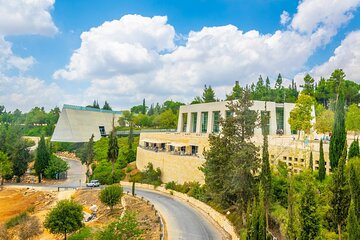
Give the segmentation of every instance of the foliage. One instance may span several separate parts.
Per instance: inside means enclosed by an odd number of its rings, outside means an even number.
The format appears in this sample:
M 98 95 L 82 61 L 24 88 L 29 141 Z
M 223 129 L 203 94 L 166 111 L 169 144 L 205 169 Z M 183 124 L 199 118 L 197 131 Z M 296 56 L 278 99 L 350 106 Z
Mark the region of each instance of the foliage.
M 244 90 L 239 101 L 229 102 L 228 109 L 234 113 L 234 116 L 220 121 L 222 128 L 221 134 L 217 135 L 209 135 L 209 141 L 210 149 L 205 152 L 205 162 L 202 169 L 205 175 L 205 182 L 211 196 L 215 202 L 225 208 L 232 207 L 242 213 L 246 212 L 246 206 L 253 197 L 256 191 L 254 173 L 256 173 L 260 166 L 258 155 L 258 149 L 250 140 L 254 133 L 254 129 L 257 125 L 258 119 L 257 112 L 250 109 L 253 103 L 250 99 L 250 91 Z
M 226 100 L 235 100 L 240 98 L 241 96 L 242 91 L 243 91 L 238 81 L 236 81 L 234 86 L 232 90 L 232 93 L 230 95 L 226 95 Z
M 142 234 L 142 230 L 139 227 L 139 223 L 137 222 L 135 213 L 127 212 L 125 212 L 124 216 L 116 221 L 113 222 L 108 225 L 106 229 L 105 229 L 98 234 L 96 239 L 103 240 L 111 240 L 115 239 L 124 240 L 129 240 L 140 239 L 140 235 Z
M 266 240 L 267 238 L 267 233 L 265 208 L 264 197 L 264 192 L 262 188 L 262 186 L 260 186 L 259 191 L 259 195 L 258 199 L 254 199 L 253 203 L 250 210 L 247 212 L 251 211 L 250 217 L 248 213 L 247 216 L 248 214 L 247 221 L 247 228 L 248 230 L 246 239 L 251 240 L 262 240 L 260 239 Z
M 330 110 L 323 110 L 316 118 L 316 122 L 314 126 L 316 130 L 320 133 L 324 133 L 331 132 L 334 122 L 334 112 Z
M 342 70 L 337 69 L 332 73 L 331 78 L 334 82 L 334 87 L 337 91 L 337 97 L 335 115 L 335 119 L 333 128 L 332 133 L 329 150 L 329 156 L 331 168 L 334 170 L 338 165 L 339 159 L 344 148 L 345 143 L 346 139 L 345 120 L 345 113 L 344 90 L 344 79 L 345 75 Z
M 292 130 L 302 131 L 308 132 L 310 129 L 312 125 L 311 126 L 311 121 L 313 117 L 311 116 L 312 108 L 314 102 L 312 97 L 304 94 L 300 94 L 300 95 L 296 102 L 295 107 L 291 110 L 290 114 L 290 118 L 288 120 L 289 125 L 290 123 L 291 129 Z
M 38 235 L 42 232 L 40 223 L 37 217 L 33 216 L 29 217 L 28 217 L 25 222 L 21 225 L 21 230 L 19 233 L 19 239 L 25 240 L 30 239 Z
M 111 184 L 115 182 L 119 182 L 125 175 L 121 170 L 123 166 L 118 161 L 115 165 L 114 175 L 113 176 L 111 175 L 112 169 L 111 163 L 105 160 L 99 162 L 98 161 L 93 170 L 93 174 L 90 179 L 94 179 L 99 180 L 102 185 Z
M 359 163 L 358 159 L 354 159 L 350 161 L 349 174 L 349 181 L 351 193 L 351 202 L 348 215 L 347 224 L 347 228 L 349 236 L 349 240 L 353 240 L 360 239 L 360 176 L 359 178 L 360 171 L 360 167 L 354 164 Z
M 155 125 L 160 126 L 165 129 L 171 129 L 176 128 L 177 124 L 177 114 L 175 114 L 169 109 L 163 112 L 154 119 Z
M 311 150 L 310 155 L 309 164 L 309 168 L 312 172 L 313 170 L 313 154 Z
M 44 174 L 45 169 L 47 168 L 49 164 L 50 156 L 49 151 L 46 145 L 44 136 L 42 136 L 38 144 L 38 148 L 37 149 L 35 163 L 34 167 L 36 172 L 37 173 L 39 178 L 39 182 L 41 182 L 41 175 Z
M 57 178 L 58 174 L 66 172 L 69 168 L 70 168 L 67 162 L 58 157 L 54 155 L 52 155 L 50 159 L 48 167 L 45 169 L 44 173 L 46 177 L 46 178 L 55 179 Z
M 68 233 L 71 233 L 76 231 L 83 227 L 83 222 L 82 224 L 83 217 L 82 206 L 72 200 L 60 200 L 56 205 L 47 215 L 44 223 L 44 227 L 48 229 L 51 233 L 60 234 L 64 234 L 65 240 Z
M 0 151 L 0 171 L 1 185 L 3 185 L 4 180 L 7 175 L 11 175 L 13 171 L 12 170 L 12 162 L 9 160 L 8 156 L 4 152 Z
M 15 144 L 15 148 L 13 152 L 12 153 L 11 157 L 13 168 L 13 174 L 17 176 L 18 178 L 16 179 L 20 180 L 19 178 L 24 175 L 28 167 L 28 163 L 31 161 L 31 157 L 29 149 L 30 144 L 26 141 L 22 139 L 19 139 Z
M 102 109 L 105 110 L 112 110 L 112 108 L 111 108 L 109 103 L 108 103 L 106 100 Z
M 287 210 L 288 214 L 288 219 L 286 231 L 286 235 L 287 239 L 292 240 L 296 240 L 299 233 L 298 225 L 298 216 L 295 205 L 296 205 L 296 196 L 294 186 L 294 179 L 290 176 L 288 191 L 288 206 Z
M 120 202 L 123 192 L 123 187 L 117 184 L 112 184 L 114 185 L 110 185 L 101 190 L 99 197 L 99 198 L 103 204 L 110 207 L 111 211 L 112 211 L 114 206 Z
M 341 230 L 342 226 L 345 222 L 347 217 L 350 203 L 350 191 L 349 186 L 348 179 L 345 173 L 345 169 L 347 150 L 347 145 L 345 144 L 338 166 L 333 175 L 332 182 L 330 189 L 332 193 L 332 197 L 330 201 L 330 205 L 332 209 L 331 213 L 334 221 L 337 225 L 338 233 L 341 239 Z
M 350 105 L 346 114 L 346 130 L 349 131 L 356 131 L 354 132 L 360 131 L 360 108 L 356 105 L 358 104 L 353 104 L 351 105 Z
M 318 177 L 320 181 L 323 181 L 324 180 L 326 176 L 326 172 L 325 163 L 323 147 L 323 142 L 321 138 L 320 142 L 320 146 L 319 153 L 320 154 L 319 159 L 319 166 Z
M 302 195 L 300 204 L 299 208 L 300 226 L 300 240 L 315 239 L 320 233 L 320 217 L 317 211 L 318 207 L 317 196 L 315 188 L 313 182 L 312 184 L 313 179 L 309 179 L 305 187 L 305 191 Z
M 215 97 L 215 93 L 211 86 L 207 87 L 205 84 L 203 92 L 202 97 L 197 96 L 197 97 L 193 98 L 195 99 L 190 103 L 192 104 L 205 103 L 214 102 L 216 101 Z
M 83 146 L 82 153 L 80 157 L 81 163 L 86 165 L 86 181 L 88 182 L 90 178 L 90 166 L 94 161 L 94 135 L 92 134 L 90 138 L 88 143 L 87 143 Z
M 263 136 L 262 160 L 261 171 L 261 179 L 260 177 L 262 189 L 264 195 L 264 199 L 266 215 L 266 227 L 268 224 L 268 217 L 270 208 L 272 189 L 272 181 L 270 164 L 269 160 L 268 141 L 268 133 L 266 127 L 266 123 L 268 122 L 268 118 L 267 116 L 262 118 L 261 120 Z
M 149 184 L 157 186 L 161 185 L 161 173 L 160 168 L 154 169 L 153 165 L 150 161 L 142 173 L 142 177 L 141 182 L 147 184 Z
M 304 78 L 304 85 L 300 86 L 303 88 L 302 93 L 313 97 L 314 95 L 314 87 L 315 89 L 314 84 L 315 80 L 308 74 L 306 74 L 306 76 Z
M 89 227 L 85 227 L 81 229 L 77 232 L 71 235 L 68 239 L 71 240 L 82 240 L 91 239 L 92 233 L 90 228 Z
M 110 134 L 109 138 L 108 151 L 107 155 L 109 163 L 110 161 L 112 165 L 111 177 L 114 179 L 115 167 L 115 163 L 118 157 L 119 153 L 119 149 L 116 132 L 116 130 L 113 126 L 113 129 Z
M 207 192 L 206 185 L 201 185 L 197 182 L 184 182 L 183 184 L 179 184 L 173 181 L 172 181 L 165 184 L 165 188 L 168 189 L 174 190 L 178 192 L 184 193 L 201 201 L 207 203 L 210 199 L 210 197 Z
M 357 139 L 358 140 L 354 140 L 351 144 L 349 149 L 348 158 L 350 159 L 356 157 L 360 157 L 360 151 L 359 144 L 359 140 Z
M 28 216 L 27 212 L 23 212 L 19 214 L 12 218 L 8 220 L 7 221 L 5 224 L 6 228 L 8 228 L 8 229 L 16 226 L 24 222 L 28 219 L 29 216 Z
M 288 169 L 286 164 L 282 162 L 279 162 L 277 166 L 277 171 L 273 173 L 272 180 L 272 187 L 273 189 L 272 194 L 272 198 L 274 202 L 277 202 L 282 206 L 286 208 L 288 203 Z

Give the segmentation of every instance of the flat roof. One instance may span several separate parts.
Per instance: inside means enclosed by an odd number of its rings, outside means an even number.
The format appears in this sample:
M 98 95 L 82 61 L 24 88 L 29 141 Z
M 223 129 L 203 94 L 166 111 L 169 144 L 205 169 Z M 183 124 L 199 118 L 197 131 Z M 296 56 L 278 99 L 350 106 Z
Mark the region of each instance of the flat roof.
M 116 111 L 100 109 L 89 107 L 85 107 L 73 105 L 65 104 L 63 106 L 64 109 L 71 109 L 76 110 L 89 111 L 105 113 L 118 114 L 120 115 L 124 112 L 120 111 Z

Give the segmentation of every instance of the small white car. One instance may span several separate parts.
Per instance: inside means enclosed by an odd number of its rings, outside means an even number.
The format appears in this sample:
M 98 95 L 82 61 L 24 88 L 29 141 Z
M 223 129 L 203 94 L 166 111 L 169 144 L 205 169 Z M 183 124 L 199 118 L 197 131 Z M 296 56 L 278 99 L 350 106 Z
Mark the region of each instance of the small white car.
M 92 180 L 88 183 L 86 183 L 86 186 L 89 187 L 99 187 L 100 186 L 100 182 L 97 180 Z

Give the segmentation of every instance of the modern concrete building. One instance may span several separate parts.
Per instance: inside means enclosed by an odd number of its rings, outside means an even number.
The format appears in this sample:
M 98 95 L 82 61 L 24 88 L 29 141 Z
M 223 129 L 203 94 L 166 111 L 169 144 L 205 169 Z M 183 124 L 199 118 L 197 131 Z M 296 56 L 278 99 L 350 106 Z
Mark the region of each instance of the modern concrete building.
M 97 109 L 93 108 L 70 105 L 65 104 L 61 112 L 53 134 L 51 140 L 51 141 L 56 142 L 87 142 L 93 133 L 94 135 L 94 141 L 99 140 L 102 136 L 106 136 L 112 129 L 113 120 L 116 127 L 118 124 L 118 119 L 123 113 L 119 111 L 113 111 Z
M 196 181 L 204 184 L 204 175 L 200 169 L 205 161 L 203 152 L 209 149 L 208 134 L 217 134 L 222 130 L 219 121 L 220 117 L 226 118 L 234 113 L 229 112 L 227 107 L 228 101 L 198 104 L 181 106 L 179 112 L 178 127 L 176 133 L 141 133 L 139 146 L 137 150 L 137 158 L 136 162 L 137 166 L 140 170 L 144 170 L 147 164 L 151 162 L 155 168 L 160 168 L 163 182 L 175 181 L 181 183 L 188 181 Z M 258 111 L 259 115 L 265 113 L 265 106 L 270 117 L 268 126 L 270 134 L 269 139 L 269 152 L 271 164 L 277 164 L 280 162 L 287 164 L 289 168 L 296 173 L 301 171 L 305 168 L 309 167 L 309 160 L 310 152 L 313 151 L 314 163 L 314 169 L 318 168 L 319 149 L 318 142 L 310 140 L 309 144 L 305 144 L 303 140 L 294 140 L 295 136 L 291 136 L 291 130 L 288 121 L 291 111 L 295 105 L 291 103 L 280 104 L 272 102 L 254 101 L 252 109 Z M 254 129 L 254 136 L 252 140 L 258 146 L 262 147 L 262 133 L 260 128 Z M 328 158 L 328 147 L 326 143 L 324 146 L 326 161 Z M 328 172 L 330 171 L 330 165 L 327 163 L 326 167 Z M 315 116 L 313 108 L 312 116 Z

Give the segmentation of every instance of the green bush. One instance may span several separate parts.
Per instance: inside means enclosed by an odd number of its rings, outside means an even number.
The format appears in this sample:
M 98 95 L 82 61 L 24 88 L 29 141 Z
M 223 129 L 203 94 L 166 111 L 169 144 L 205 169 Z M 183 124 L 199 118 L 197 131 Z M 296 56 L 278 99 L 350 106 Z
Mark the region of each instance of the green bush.
M 27 212 L 23 212 L 14 217 L 8 220 L 5 224 L 5 225 L 7 229 L 14 227 L 24 222 L 25 222 L 28 217 L 28 216 Z
M 111 163 L 106 160 L 104 161 L 105 160 L 102 161 L 97 163 L 95 168 L 93 168 L 93 174 L 90 179 L 94 179 L 99 180 L 102 185 L 106 185 L 111 184 L 114 182 L 118 182 L 126 175 L 121 171 L 121 167 L 118 162 L 115 165 L 114 179 L 113 180 L 111 174 L 112 168 Z
M 69 167 L 68 163 L 60 158 L 55 156 L 56 155 L 52 155 L 48 166 L 45 170 L 45 174 L 46 178 L 52 179 L 56 179 L 59 174 L 62 173 L 66 172 L 69 168 Z
M 157 186 L 161 185 L 162 181 L 161 180 L 161 172 L 159 168 L 156 169 L 156 171 L 153 167 L 152 163 L 149 162 L 147 166 L 146 167 L 144 172 L 142 172 L 142 177 L 141 182 L 147 184 L 149 184 Z
M 77 232 L 71 235 L 68 239 L 71 240 L 81 240 L 90 239 L 92 234 L 91 229 L 89 227 L 85 227 L 81 229 Z
M 201 201 L 206 203 L 207 202 L 210 200 L 210 196 L 208 194 L 206 190 L 206 186 L 205 185 L 201 186 L 198 182 L 186 182 L 183 184 L 177 184 L 176 182 L 172 181 L 165 184 L 165 188 L 174 190 L 178 192 L 184 193 Z
M 111 211 L 115 205 L 119 203 L 123 194 L 123 189 L 120 185 L 112 184 L 114 185 L 110 185 L 101 190 L 100 195 L 99 197 L 102 203 L 110 207 Z

